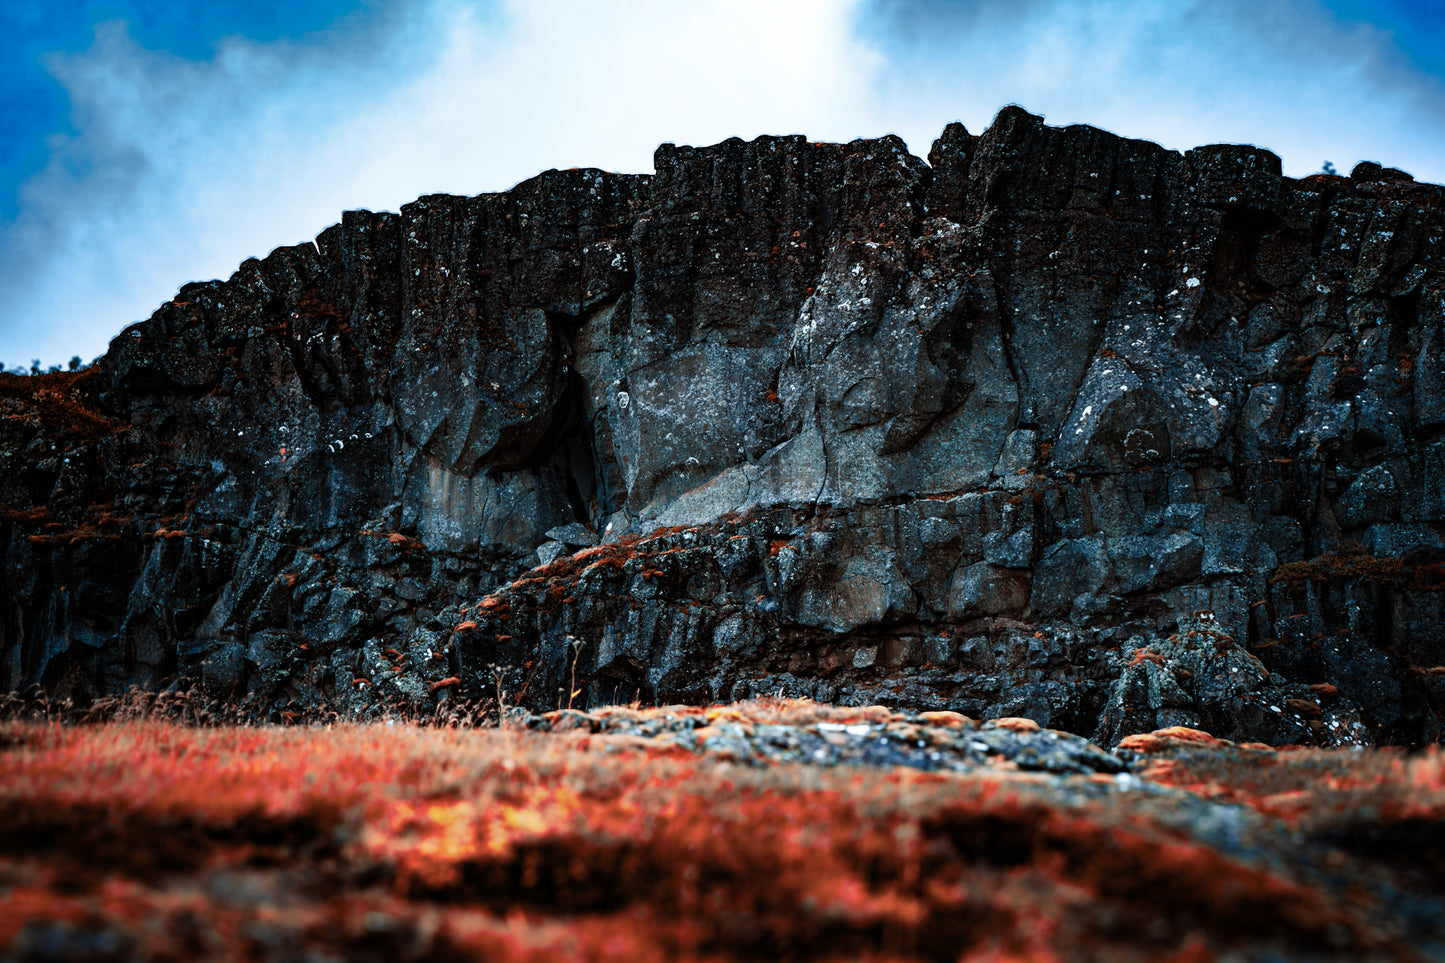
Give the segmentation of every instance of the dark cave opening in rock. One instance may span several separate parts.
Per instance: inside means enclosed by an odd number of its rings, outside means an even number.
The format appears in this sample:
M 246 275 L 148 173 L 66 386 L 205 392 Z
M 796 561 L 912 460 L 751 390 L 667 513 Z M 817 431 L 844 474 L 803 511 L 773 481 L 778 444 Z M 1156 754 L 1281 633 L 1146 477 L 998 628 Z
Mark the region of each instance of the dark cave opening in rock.
M 538 449 L 544 460 L 554 471 L 575 521 L 595 530 L 599 520 L 599 488 L 602 480 L 599 475 L 585 405 L 587 388 L 575 365 L 575 344 L 578 332 L 585 322 L 581 316 L 548 311 L 547 318 L 558 346 L 563 383 L 551 425 Z

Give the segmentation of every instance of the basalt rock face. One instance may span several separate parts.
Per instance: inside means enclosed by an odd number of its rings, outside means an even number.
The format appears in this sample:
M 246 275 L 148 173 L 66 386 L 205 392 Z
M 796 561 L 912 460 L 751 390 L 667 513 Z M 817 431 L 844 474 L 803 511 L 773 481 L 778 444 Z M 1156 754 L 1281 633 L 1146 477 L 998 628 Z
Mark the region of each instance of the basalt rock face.
M 424 197 L 396 214 L 350 213 L 311 243 L 248 262 L 228 281 L 193 285 L 116 339 L 96 370 L 4 391 L 0 686 L 83 696 L 180 677 L 275 710 L 326 702 L 359 715 L 396 702 L 495 694 L 540 709 L 614 701 L 709 702 L 769 693 L 1033 719 L 1112 744 L 1127 734 L 1182 723 L 1234 739 L 1332 744 L 1434 740 L 1445 700 L 1445 461 L 1445 191 L 1376 165 L 1294 181 L 1264 149 L 1216 145 L 1181 154 L 1086 127 L 1056 128 L 1010 107 L 979 137 L 951 124 L 923 163 L 893 137 L 838 145 L 781 137 L 657 151 L 655 176 L 551 171 L 499 195 Z

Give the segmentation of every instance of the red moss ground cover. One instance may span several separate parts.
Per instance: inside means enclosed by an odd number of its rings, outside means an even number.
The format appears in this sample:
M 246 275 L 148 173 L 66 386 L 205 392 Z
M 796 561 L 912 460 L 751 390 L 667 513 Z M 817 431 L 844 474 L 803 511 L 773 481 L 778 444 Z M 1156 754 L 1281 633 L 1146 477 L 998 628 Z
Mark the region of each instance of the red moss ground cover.
M 746 767 L 637 737 L 390 725 L 268 728 L 200 728 L 143 720 L 99 725 L 0 723 L 0 956 L 10 959 L 808 960 L 1247 960 L 1271 952 L 1285 959 L 1429 959 L 1439 950 L 1439 878 L 1418 874 L 1418 860 L 1337 843 L 1336 836 L 1373 830 L 1383 838 L 1437 824 L 1445 804 L 1445 764 L 1438 755 L 1294 753 L 1236 747 L 1177 731 L 1135 741 L 1145 779 L 1055 777 L 992 769 L 962 774 L 784 764 Z M 795 703 L 716 711 L 774 720 L 801 711 Z M 1414 910 L 1392 904 L 1403 892 L 1419 903 Z M 1230 822 L 1227 833 L 1203 824 L 1216 816 Z
M 49 436 L 72 441 L 91 440 L 104 437 L 125 429 L 126 425 L 100 411 L 93 398 L 100 375 L 99 368 L 91 367 L 80 371 L 54 372 L 31 376 L 22 376 L 0 372 L 0 419 L 29 422 L 43 429 Z

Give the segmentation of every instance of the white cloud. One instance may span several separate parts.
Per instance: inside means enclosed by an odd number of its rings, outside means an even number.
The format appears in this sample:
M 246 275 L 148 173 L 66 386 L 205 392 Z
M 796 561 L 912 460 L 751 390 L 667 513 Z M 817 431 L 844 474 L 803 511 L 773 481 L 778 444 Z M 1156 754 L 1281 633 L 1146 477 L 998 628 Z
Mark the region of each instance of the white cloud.
M 7 231 L 0 275 L 0 360 L 10 365 L 37 355 L 50 364 L 76 353 L 94 357 L 123 325 L 146 316 L 186 281 L 229 276 L 244 258 L 311 238 L 348 208 L 394 209 L 423 193 L 499 191 L 546 168 L 580 166 L 650 172 L 653 149 L 662 141 L 710 143 L 732 136 L 796 131 L 843 140 L 872 132 L 858 123 L 858 107 L 867 102 L 877 58 L 851 29 L 855 3 L 809 0 L 781 7 L 763 0 L 694 3 L 513 0 L 494 5 L 458 0 L 433 0 L 396 12 L 382 31 L 344 33 L 320 48 L 226 40 L 212 60 L 192 63 L 139 47 L 118 24 L 104 26 L 91 50 L 59 61 L 54 68 L 73 99 L 78 134 L 23 191 L 21 217 Z
M 548 167 L 588 166 L 647 172 L 657 142 L 708 144 L 732 136 L 798 132 L 836 141 L 897 131 L 922 156 L 945 123 L 960 118 L 976 133 L 1007 103 L 1019 103 L 1055 124 L 1087 123 L 1183 149 L 1209 142 L 1254 142 L 1281 153 L 1287 173 L 1308 174 L 1328 158 L 1343 170 L 1364 157 L 1403 167 L 1424 179 L 1445 181 L 1445 102 L 1439 80 L 1411 69 L 1383 34 L 1336 21 L 1313 0 L 1133 0 L 942 3 L 937 0 L 636 0 L 386 0 L 371 17 L 300 45 L 226 40 L 211 61 L 189 62 L 140 47 L 117 25 L 104 28 L 91 49 L 55 64 L 74 104 L 77 136 L 55 146 L 51 167 L 23 187 L 20 218 L 0 235 L 0 362 L 95 356 L 123 325 L 146 316 L 185 281 L 228 276 L 244 258 L 310 238 L 350 208 L 394 209 L 422 193 L 501 190 Z
M 899 27 L 897 42 L 882 47 L 896 69 L 888 74 L 894 117 L 915 150 L 947 120 L 961 119 L 977 133 L 1004 103 L 1019 103 L 1056 125 L 1086 123 L 1181 150 L 1207 143 L 1254 143 L 1281 155 L 1286 173 L 1299 177 L 1318 170 L 1326 158 L 1346 173 L 1357 160 L 1370 159 L 1409 170 L 1422 180 L 1445 181 L 1445 84 L 1412 68 L 1387 35 L 1366 26 L 1339 22 L 1315 0 L 1105 0 L 1089 2 L 1031 2 L 1022 15 L 1006 7 L 992 7 L 949 28 L 926 33 Z M 924 4 L 911 0 L 874 0 L 882 18 L 900 7 L 913 13 Z

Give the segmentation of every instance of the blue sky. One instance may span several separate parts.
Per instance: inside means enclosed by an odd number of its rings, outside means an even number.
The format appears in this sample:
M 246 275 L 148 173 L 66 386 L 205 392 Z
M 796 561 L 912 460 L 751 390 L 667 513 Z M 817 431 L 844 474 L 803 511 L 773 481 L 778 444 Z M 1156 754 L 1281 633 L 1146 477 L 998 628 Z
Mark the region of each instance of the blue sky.
M 229 276 L 244 258 L 311 238 L 349 208 L 394 209 L 423 193 L 497 191 L 548 167 L 592 166 L 648 172 L 657 142 L 707 144 L 732 136 L 798 132 L 833 141 L 898 132 L 922 156 L 947 121 L 962 120 L 976 133 L 1003 104 L 1019 103 L 1055 124 L 1086 123 L 1182 149 L 1213 142 L 1257 143 L 1281 154 L 1287 174 L 1306 175 L 1330 160 L 1343 172 L 1362 158 L 1404 168 L 1423 180 L 1445 180 L 1445 4 L 1389 0 L 553 0 L 0 0 L 0 365 L 95 358 L 124 325 L 145 317 L 187 281 Z

